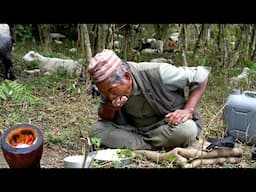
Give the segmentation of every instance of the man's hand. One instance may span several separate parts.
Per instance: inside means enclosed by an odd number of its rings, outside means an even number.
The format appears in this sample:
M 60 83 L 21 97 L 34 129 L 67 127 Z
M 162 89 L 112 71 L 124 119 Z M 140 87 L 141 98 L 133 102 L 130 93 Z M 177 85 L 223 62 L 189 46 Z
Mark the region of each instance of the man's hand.
M 110 120 L 110 121 L 114 119 L 116 111 L 117 111 L 127 102 L 128 98 L 127 96 L 121 96 L 111 101 L 108 101 L 99 109 L 98 114 L 101 118 L 106 120 Z
M 169 120 L 170 125 L 172 125 L 176 126 L 181 123 L 185 122 L 186 120 L 194 118 L 193 117 L 193 110 L 187 109 L 179 109 L 175 111 L 167 114 L 165 117 Z
M 115 98 L 117 99 L 112 100 L 112 103 L 113 107 L 118 108 L 120 108 L 127 102 L 128 98 L 127 96 L 122 96 L 120 97 Z

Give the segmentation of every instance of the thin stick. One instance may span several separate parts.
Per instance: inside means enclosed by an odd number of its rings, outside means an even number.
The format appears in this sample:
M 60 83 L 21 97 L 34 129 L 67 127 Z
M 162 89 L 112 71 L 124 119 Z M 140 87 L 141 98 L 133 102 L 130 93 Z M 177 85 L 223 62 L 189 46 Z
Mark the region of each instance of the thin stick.
M 87 150 L 87 146 L 84 153 L 84 160 L 83 158 L 82 168 L 85 168 L 85 166 L 88 154 L 89 151 Z
M 84 155 L 83 153 L 84 157 L 82 165 L 82 168 L 85 168 L 85 166 L 88 154 L 92 147 L 92 145 L 89 137 L 86 137 L 86 145 L 85 143 L 83 147 Z

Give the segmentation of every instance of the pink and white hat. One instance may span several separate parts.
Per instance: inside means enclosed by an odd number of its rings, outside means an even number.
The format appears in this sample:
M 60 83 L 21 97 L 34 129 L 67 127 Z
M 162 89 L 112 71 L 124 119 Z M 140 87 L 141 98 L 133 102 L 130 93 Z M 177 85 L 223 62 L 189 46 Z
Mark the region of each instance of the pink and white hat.
M 122 61 L 113 51 L 108 49 L 104 49 L 102 52 L 98 53 L 92 58 L 87 70 L 90 74 L 93 82 L 96 83 L 102 82 L 110 77 L 117 71 L 120 66 L 122 62 Z

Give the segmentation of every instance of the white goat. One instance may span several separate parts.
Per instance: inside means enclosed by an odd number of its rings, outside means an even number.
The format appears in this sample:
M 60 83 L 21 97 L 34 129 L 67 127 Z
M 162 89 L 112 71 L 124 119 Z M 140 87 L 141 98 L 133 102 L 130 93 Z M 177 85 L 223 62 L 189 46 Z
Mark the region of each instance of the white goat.
M 52 58 L 43 56 L 36 52 L 32 51 L 31 51 L 27 53 L 23 58 L 26 62 L 37 61 L 39 62 L 41 70 L 52 73 L 56 73 L 58 67 L 63 67 L 69 72 L 74 73 L 79 76 L 81 73 L 82 69 L 82 65 L 78 62 L 74 60 L 70 59 Z
M 143 49 L 142 48 L 141 53 L 152 54 L 156 53 L 160 53 L 160 50 L 156 49 L 148 48 L 144 48 L 146 49 Z
M 171 59 L 161 58 L 154 58 L 150 60 L 150 62 L 159 63 L 171 63 L 172 65 L 173 61 Z
M 236 85 L 242 81 L 245 80 L 247 84 L 248 82 L 248 77 L 250 70 L 248 67 L 244 67 L 242 71 L 242 73 L 235 77 L 231 77 L 230 80 L 231 85 Z
M 165 43 L 164 48 L 164 52 L 172 52 L 177 53 L 175 52 L 179 51 L 180 46 L 179 37 L 179 33 L 175 32 L 176 33 L 172 33 L 169 37 L 167 41 Z
M 59 39 L 67 37 L 65 35 L 58 33 L 50 33 L 50 38 L 53 39 L 59 40 Z

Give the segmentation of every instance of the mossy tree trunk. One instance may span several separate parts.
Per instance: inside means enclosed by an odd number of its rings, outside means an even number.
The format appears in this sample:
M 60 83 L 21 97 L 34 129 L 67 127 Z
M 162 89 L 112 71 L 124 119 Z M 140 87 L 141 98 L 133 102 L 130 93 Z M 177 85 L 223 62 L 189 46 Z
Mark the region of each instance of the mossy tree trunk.
M 43 49 L 43 51 L 49 51 L 53 50 L 51 48 L 51 42 L 49 32 L 50 34 L 50 28 L 48 24 L 40 24 L 36 25 L 38 26 L 39 35 L 41 44 Z

